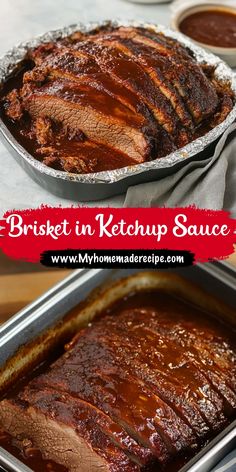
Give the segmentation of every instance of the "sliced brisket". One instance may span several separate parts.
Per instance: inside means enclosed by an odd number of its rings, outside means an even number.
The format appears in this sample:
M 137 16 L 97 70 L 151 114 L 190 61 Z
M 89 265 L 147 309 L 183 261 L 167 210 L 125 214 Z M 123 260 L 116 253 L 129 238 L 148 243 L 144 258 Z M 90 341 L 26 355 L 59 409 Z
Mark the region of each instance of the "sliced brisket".
M 124 339 L 127 339 L 127 346 L 136 346 L 141 340 L 140 350 L 137 348 L 133 351 L 138 360 L 140 355 L 139 375 L 145 376 L 145 372 L 142 372 L 142 365 L 146 365 L 150 366 L 150 379 L 162 398 L 169 403 L 171 399 L 170 391 L 174 392 L 173 393 L 172 401 L 176 409 L 176 398 L 178 395 L 185 396 L 185 392 L 182 388 L 183 383 L 189 385 L 189 390 L 186 396 L 182 409 L 182 417 L 185 407 L 192 409 L 192 426 L 196 423 L 197 432 L 203 434 L 203 430 L 208 431 L 210 427 L 214 426 L 219 428 L 226 420 L 222 412 L 223 401 L 209 383 L 204 373 L 197 368 L 191 357 L 187 355 L 183 349 L 176 346 L 175 340 L 171 339 L 169 333 L 166 336 L 162 329 L 158 329 L 152 317 L 152 312 L 145 311 L 145 314 L 136 312 L 132 314 L 127 313 L 127 318 L 124 317 L 119 325 L 111 328 L 119 337 L 116 343 L 122 343 L 122 353 L 124 348 Z M 133 328 L 129 335 L 126 334 L 132 319 L 133 324 Z M 102 337 L 102 330 L 97 336 Z M 188 419 L 190 414 L 188 411 L 187 415 Z M 107 328 L 109 333 L 109 322 Z M 150 353 L 150 346 L 153 347 Z M 135 369 L 137 364 L 135 359 Z M 173 358 L 175 362 L 173 365 Z
M 196 121 L 201 122 L 206 116 L 211 115 L 215 112 L 218 104 L 217 94 L 215 89 L 196 62 L 182 49 L 180 50 L 172 45 L 166 44 L 164 39 L 161 43 L 157 35 L 156 41 L 154 34 L 152 38 L 133 28 L 129 29 L 121 28 L 121 29 L 103 36 L 95 38 L 96 42 L 105 42 L 113 45 L 140 63 L 156 83 L 158 88 L 162 87 L 162 73 L 167 81 L 166 88 L 168 96 L 173 99 L 173 93 L 175 89 L 175 102 L 180 96 L 185 99 L 185 103 Z M 162 90 L 164 91 L 164 85 Z
M 33 445 L 41 451 L 44 459 L 50 459 L 66 467 L 71 472 L 119 472 L 140 472 L 140 467 L 123 452 L 120 448 L 115 445 L 115 441 L 109 439 L 97 425 L 97 419 L 92 416 L 90 408 L 81 405 L 77 406 L 70 398 L 66 403 L 66 397 L 58 393 L 45 391 L 37 392 L 32 391 L 30 403 L 19 400 L 5 400 L 1 403 L 0 418 L 4 417 L 5 427 L 8 433 L 16 437 L 19 445 L 24 446 L 26 438 L 30 438 Z
M 124 106 L 107 94 L 103 93 L 90 83 L 75 84 L 74 82 L 59 80 L 59 79 L 39 87 L 28 84 L 24 87 L 22 92 L 24 107 L 31 115 L 35 120 L 39 116 L 48 118 L 61 123 L 69 130 L 75 130 L 82 131 L 90 140 L 113 147 L 119 151 L 127 154 L 133 159 L 138 162 L 142 162 L 150 151 L 151 141 L 142 131 L 146 124 L 137 116 L 135 116 Z
M 27 55 L 36 66 L 24 74 L 23 87 L 12 91 L 3 99 L 6 116 L 13 122 L 18 122 L 19 136 L 26 135 L 33 143 L 36 139 L 35 155 L 47 165 L 75 173 L 84 173 L 111 169 L 144 162 L 149 160 L 163 157 L 187 144 L 224 120 L 233 106 L 232 93 L 228 86 L 217 81 L 211 68 L 198 64 L 189 50 L 176 41 L 150 29 L 127 27 L 114 28 L 110 27 L 86 34 L 75 33 L 69 37 L 53 42 L 41 45 Z M 81 156 L 83 145 L 78 147 L 75 154 L 74 140 L 69 136 L 84 134 L 84 145 L 91 144 L 91 150 L 95 147 L 102 149 L 110 148 L 111 158 L 108 162 L 106 152 L 97 165 Z M 40 120 L 51 120 L 53 132 L 51 143 L 45 143 L 44 135 L 39 143 L 35 130 Z M 70 149 L 65 154 L 58 123 L 61 127 L 63 136 L 67 135 Z M 41 147 L 48 147 L 48 155 L 38 149 L 37 143 Z M 50 154 L 48 144 L 53 148 Z
M 50 459 L 68 468 L 70 472 L 102 471 L 107 472 L 148 472 L 159 467 L 167 471 L 169 462 L 192 453 L 226 425 L 236 412 L 234 398 L 236 394 L 236 353 L 227 336 L 207 321 L 194 309 L 175 299 L 168 299 L 168 305 L 160 296 L 158 309 L 144 307 L 118 311 L 115 316 L 110 314 L 79 332 L 66 347 L 66 352 L 45 371 L 29 382 L 14 399 L 5 399 L 0 404 L 0 426 L 17 439 L 18 446 L 22 448 L 29 443 L 41 451 L 45 459 Z

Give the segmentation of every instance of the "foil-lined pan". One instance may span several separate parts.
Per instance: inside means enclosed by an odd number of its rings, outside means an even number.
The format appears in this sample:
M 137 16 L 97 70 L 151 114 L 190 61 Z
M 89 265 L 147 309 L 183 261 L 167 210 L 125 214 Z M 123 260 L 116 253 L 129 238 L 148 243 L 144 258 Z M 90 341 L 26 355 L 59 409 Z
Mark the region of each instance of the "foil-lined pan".
M 50 168 L 37 160 L 17 142 L 0 118 L 0 130 L 6 145 L 19 163 L 34 180 L 49 191 L 64 198 L 77 199 L 81 201 L 97 200 L 122 193 L 130 186 L 143 182 L 157 180 L 173 173 L 194 158 L 206 158 L 214 147 L 215 143 L 236 119 L 236 102 L 234 108 L 223 122 L 201 137 L 163 158 L 119 169 L 86 174 L 72 174 Z M 89 32 L 95 29 L 109 25 L 116 27 L 121 26 L 133 26 L 151 28 L 157 32 L 161 32 L 170 37 L 176 39 L 191 50 L 198 63 L 208 64 L 215 67 L 215 74 L 217 79 L 230 84 L 236 100 L 236 74 L 219 58 L 199 47 L 181 33 L 173 31 L 163 26 L 156 26 L 150 23 L 143 23 L 139 21 L 107 21 L 105 22 L 91 22 L 87 24 L 77 24 L 54 31 L 49 32 L 27 42 L 22 43 L 10 51 L 0 59 L 0 83 L 4 83 L 24 58 L 28 50 L 34 48 L 40 44 L 66 37 L 76 31 Z
M 174 287 L 180 297 L 192 298 L 189 280 L 203 289 L 206 294 L 206 299 L 213 295 L 213 303 L 217 307 L 216 297 L 220 297 L 220 302 L 227 303 L 231 306 L 230 311 L 236 310 L 235 287 L 235 269 L 230 269 L 220 264 L 206 264 L 177 270 L 159 271 L 154 270 L 144 273 L 136 269 L 122 269 L 118 270 L 102 269 L 85 269 L 76 271 L 30 305 L 17 314 L 0 328 L 0 391 L 5 376 L 5 380 L 14 374 L 14 369 L 18 371 L 19 376 L 23 361 L 25 365 L 29 360 L 29 345 L 35 351 L 34 346 L 38 346 L 42 350 L 47 346 L 41 333 L 48 333 L 48 338 L 53 342 L 70 318 L 63 317 L 66 313 L 89 296 L 88 302 L 83 303 L 82 311 L 76 308 L 77 328 L 83 317 L 87 317 L 87 321 L 91 320 L 101 310 L 109 306 L 112 301 L 124 296 L 131 291 L 146 289 L 160 284 L 160 288 L 164 286 L 170 288 L 168 280 L 170 273 L 177 273 L 186 279 L 186 284 L 181 282 Z M 212 441 L 199 452 L 196 456 L 183 466 L 179 472 L 208 472 L 236 446 L 236 421 L 234 421 Z M 9 471 L 22 472 L 32 472 L 30 469 L 0 446 L 0 465 Z M 197 304 L 201 305 L 201 297 L 193 287 L 193 291 L 197 297 Z M 54 332 L 54 338 L 49 336 L 52 328 Z M 36 341 L 40 335 L 40 346 Z M 8 360 L 15 359 L 12 365 Z M 94 294 L 91 298 L 90 293 L 95 290 Z M 235 319 L 232 323 L 235 329 Z M 222 312 L 222 319 L 225 319 Z

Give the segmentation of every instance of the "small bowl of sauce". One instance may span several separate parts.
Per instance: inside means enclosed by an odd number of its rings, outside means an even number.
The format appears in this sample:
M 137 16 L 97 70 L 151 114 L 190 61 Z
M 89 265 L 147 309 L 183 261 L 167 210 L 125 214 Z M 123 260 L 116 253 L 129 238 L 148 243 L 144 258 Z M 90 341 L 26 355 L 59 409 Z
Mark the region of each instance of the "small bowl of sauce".
M 217 4 L 201 4 L 203 5 L 194 6 L 178 12 L 172 20 L 172 27 L 189 37 L 201 46 L 219 56 L 227 62 L 232 67 L 236 67 L 236 7 L 224 6 Z

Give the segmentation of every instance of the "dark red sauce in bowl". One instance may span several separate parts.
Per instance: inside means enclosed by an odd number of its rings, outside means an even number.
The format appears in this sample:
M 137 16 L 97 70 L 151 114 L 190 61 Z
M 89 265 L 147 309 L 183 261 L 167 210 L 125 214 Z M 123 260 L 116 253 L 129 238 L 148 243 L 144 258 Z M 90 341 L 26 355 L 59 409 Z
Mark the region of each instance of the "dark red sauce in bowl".
M 235 10 L 220 8 L 209 8 L 193 13 L 186 17 L 180 22 L 179 27 L 180 31 L 194 40 L 207 45 L 224 48 L 236 48 L 236 8 Z

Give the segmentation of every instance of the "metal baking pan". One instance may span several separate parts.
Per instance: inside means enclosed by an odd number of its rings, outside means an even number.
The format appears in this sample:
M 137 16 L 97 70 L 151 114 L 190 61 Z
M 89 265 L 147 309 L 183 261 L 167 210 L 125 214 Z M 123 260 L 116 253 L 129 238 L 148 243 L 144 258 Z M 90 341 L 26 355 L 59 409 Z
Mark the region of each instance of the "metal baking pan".
M 94 270 L 84 269 L 75 272 L 16 315 L 0 328 L 0 369 L 20 349 L 44 332 L 48 330 L 58 322 L 65 314 L 79 303 L 87 298 L 91 291 L 104 284 L 109 286 L 112 282 L 143 271 L 126 269 L 120 270 L 98 269 Z M 177 271 L 161 271 L 162 273 L 171 272 L 178 273 L 188 281 L 189 278 L 199 286 L 217 296 L 223 302 L 228 301 L 231 306 L 231 311 L 236 309 L 235 284 L 235 271 L 225 270 L 224 265 L 207 264 L 203 266 L 199 265 L 189 269 L 181 269 Z M 207 446 L 182 468 L 179 472 L 209 472 L 225 455 L 236 447 L 236 421 L 235 421 L 212 441 Z M 5 450 L 0 447 L 0 465 L 8 470 L 18 472 L 30 472 L 30 469 Z M 95 295 L 96 304 L 92 309 L 96 309 L 99 302 Z M 111 302 L 106 301 L 106 307 Z M 3 383 L 0 375 L 0 385 Z M 148 272 L 158 272 L 154 270 Z M 145 287 L 145 277 L 143 283 Z
M 236 104 L 228 117 L 219 125 L 202 137 L 197 139 L 181 149 L 172 153 L 164 158 L 111 171 L 106 171 L 88 174 L 69 174 L 65 172 L 52 169 L 38 161 L 18 143 L 0 117 L 0 131 L 6 146 L 15 159 L 33 180 L 50 192 L 60 197 L 82 201 L 99 200 L 123 193 L 131 186 L 139 183 L 157 180 L 174 173 L 191 160 L 204 159 L 210 156 L 218 140 L 226 130 L 236 119 Z M 191 49 L 198 62 L 213 65 L 216 69 L 216 77 L 231 84 L 236 98 L 236 77 L 231 69 L 220 59 L 195 45 L 191 40 L 181 34 L 170 30 L 165 27 L 134 21 L 113 21 L 111 22 L 89 23 L 85 25 L 78 24 L 47 33 L 30 41 L 21 44 L 10 51 L 0 59 L 0 83 L 5 82 L 9 76 L 24 58 L 28 50 L 35 47 L 41 43 L 51 41 L 68 35 L 77 30 L 88 32 L 95 28 L 110 24 L 117 26 L 137 26 L 150 27 L 180 41 L 186 46 Z

